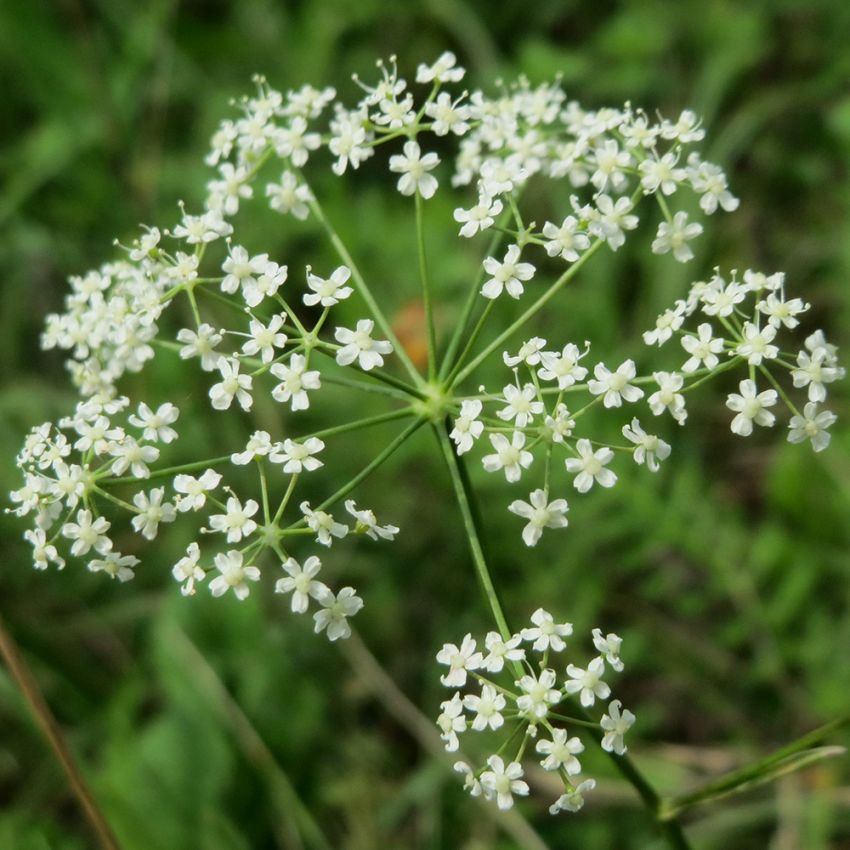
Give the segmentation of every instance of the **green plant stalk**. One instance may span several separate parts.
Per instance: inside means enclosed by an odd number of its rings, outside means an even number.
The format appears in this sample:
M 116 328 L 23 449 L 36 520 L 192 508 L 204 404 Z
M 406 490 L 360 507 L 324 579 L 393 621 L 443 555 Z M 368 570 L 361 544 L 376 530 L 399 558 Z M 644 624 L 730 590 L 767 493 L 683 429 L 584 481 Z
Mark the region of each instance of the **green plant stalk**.
M 420 277 L 421 281 L 423 304 L 425 315 L 428 353 L 428 374 L 429 380 L 433 381 L 437 374 L 436 353 L 436 337 L 426 256 L 423 213 L 423 198 L 417 187 L 415 197 L 417 243 Z
M 7 630 L 0 614 L 0 653 L 9 669 L 57 761 L 66 775 L 73 794 L 97 838 L 98 844 L 105 850 L 120 850 L 120 846 L 75 760 L 61 730 L 34 677 L 11 634 Z
M 479 353 L 472 361 L 457 374 L 452 382 L 453 387 L 467 377 L 484 360 L 536 314 L 541 309 L 574 277 L 583 266 L 600 248 L 604 244 L 604 240 L 599 239 L 553 283 L 551 287 L 542 295 L 512 323 Z
M 695 791 L 688 794 L 666 799 L 661 802 L 660 818 L 674 818 L 684 810 L 714 797 L 752 780 L 756 780 L 768 770 L 789 757 L 820 743 L 834 733 L 850 726 L 850 714 L 846 714 L 815 729 L 776 751 L 770 755 L 751 764 L 730 772 L 704 785 Z

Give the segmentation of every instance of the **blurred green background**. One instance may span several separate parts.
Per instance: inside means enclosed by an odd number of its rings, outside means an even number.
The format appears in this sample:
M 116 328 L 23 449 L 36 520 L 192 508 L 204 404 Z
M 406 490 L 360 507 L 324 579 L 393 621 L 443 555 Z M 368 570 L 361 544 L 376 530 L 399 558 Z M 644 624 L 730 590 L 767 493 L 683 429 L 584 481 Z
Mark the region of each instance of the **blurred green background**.
M 429 2 L 324 0 L 212 2 L 164 0 L 4 0 L 0 6 L 0 267 L 0 491 L 18 486 L 12 457 L 30 425 L 65 413 L 73 400 L 59 359 L 37 349 L 43 315 L 60 307 L 66 279 L 114 256 L 111 239 L 131 240 L 139 222 L 171 224 L 178 198 L 197 204 L 209 175 L 201 161 L 211 131 L 259 71 L 277 88 L 330 84 L 352 100 L 351 72 L 368 78 L 376 58 L 395 52 L 409 80 L 417 63 L 452 48 L 468 68 L 471 87 L 524 73 L 535 83 L 561 74 L 569 95 L 589 107 L 631 103 L 672 115 L 690 106 L 706 119 L 705 155 L 727 167 L 740 211 L 709 220 L 697 259 L 686 268 L 650 254 L 651 223 L 621 252 L 598 257 L 538 333 L 592 341 L 612 359 L 635 355 L 646 372 L 655 364 L 639 335 L 690 281 L 717 266 L 786 271 L 790 288 L 814 304 L 806 329 L 820 326 L 846 352 L 850 338 L 850 4 L 837 0 L 738 2 Z M 317 846 L 301 810 L 309 810 L 332 846 L 348 850 L 540 847 L 468 799 L 432 750 L 429 725 L 443 697 L 433 656 L 443 642 L 489 628 L 442 468 L 425 431 L 363 489 L 362 501 L 404 530 L 392 547 L 340 546 L 333 567 L 362 591 L 368 605 L 357 621 L 365 645 L 331 646 L 289 615 L 284 600 L 256 592 L 248 602 L 180 597 L 168 574 L 173 547 L 148 548 L 138 580 L 124 587 L 75 569 L 40 576 L 31 569 L 20 522 L 0 515 L 0 612 L 38 677 L 125 850 L 292 848 Z M 730 435 L 722 384 L 694 400 L 687 429 L 666 432 L 675 456 L 657 477 L 621 465 L 621 487 L 571 500 L 570 529 L 549 535 L 529 554 L 518 537 L 521 524 L 503 510 L 514 494 L 477 472 L 497 581 L 515 621 L 542 604 L 586 633 L 596 624 L 624 635 L 627 667 L 618 695 L 639 715 L 633 752 L 661 791 L 674 791 L 761 754 L 850 708 L 850 407 L 846 385 L 834 386 L 830 406 L 841 416 L 827 453 L 785 445 L 779 431 L 744 441 Z M 687 828 L 696 848 L 850 849 L 850 767 L 843 757 L 691 816 Z M 62 777 L 6 671 L 0 668 L 0 849 L 73 850 L 95 846 Z M 417 281 L 411 241 L 386 237 L 409 210 L 387 178 L 328 185 L 327 207 L 369 273 L 393 289 L 399 311 Z M 660 845 L 635 799 L 602 759 L 587 758 L 600 787 L 581 816 L 550 818 L 544 810 L 556 792 L 537 792 L 520 810 L 550 848 L 652 848 Z M 434 277 L 452 294 L 472 272 L 480 246 L 455 248 L 450 198 L 438 194 L 432 208 L 448 225 L 432 235 Z M 305 228 L 268 216 L 257 224 L 256 241 L 295 266 L 317 259 Z M 186 395 L 190 378 L 158 361 L 150 378 Z M 426 716 L 425 724 L 387 684 L 382 669 Z M 363 457 L 388 438 L 378 430 L 363 439 Z M 197 426 L 190 439 L 213 448 L 216 439 Z

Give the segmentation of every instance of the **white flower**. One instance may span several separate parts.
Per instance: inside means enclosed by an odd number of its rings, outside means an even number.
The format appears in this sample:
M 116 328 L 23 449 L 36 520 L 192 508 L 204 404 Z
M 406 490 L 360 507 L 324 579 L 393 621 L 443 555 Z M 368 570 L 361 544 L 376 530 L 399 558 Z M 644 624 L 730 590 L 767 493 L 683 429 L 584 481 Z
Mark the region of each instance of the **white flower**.
M 499 633 L 492 631 L 485 636 L 485 646 L 488 652 L 482 663 L 482 668 L 492 673 L 499 673 L 504 667 L 505 661 L 518 661 L 525 658 L 525 650 L 519 646 L 521 639 L 521 635 L 513 635 L 506 642 Z
M 811 354 L 805 351 L 799 351 L 797 358 L 797 367 L 791 371 L 794 388 L 800 388 L 808 386 L 808 400 L 814 402 L 823 402 L 828 395 L 824 385 L 844 377 L 845 369 L 835 366 L 835 360 L 824 346 L 812 350 Z
M 224 410 L 229 409 L 235 396 L 241 408 L 246 411 L 251 409 L 253 401 L 250 392 L 252 388 L 252 377 L 247 374 L 240 374 L 240 364 L 238 359 L 221 357 L 217 365 L 222 377 L 222 381 L 212 386 L 209 392 L 212 407 L 217 410 Z
M 255 319 L 251 319 L 249 326 L 250 339 L 243 344 L 242 352 L 247 355 L 261 354 L 261 361 L 265 364 L 271 363 L 275 355 L 275 348 L 281 349 L 287 344 L 287 335 L 279 331 L 283 323 L 283 317 L 279 315 L 274 315 L 267 326 Z
M 820 452 L 828 446 L 831 436 L 826 429 L 837 421 L 837 416 L 830 411 L 825 410 L 818 413 L 817 404 L 813 402 L 809 402 L 804 406 L 803 415 L 794 415 L 790 421 L 789 426 L 788 443 L 800 443 L 809 439 L 815 452 Z
M 288 365 L 284 363 L 275 363 L 270 370 L 271 374 L 280 380 L 279 384 L 272 389 L 272 397 L 277 401 L 285 403 L 289 400 L 292 411 L 308 409 L 310 404 L 307 391 L 321 388 L 320 373 L 316 370 L 308 371 L 306 357 L 300 354 L 292 354 Z
M 154 462 L 159 458 L 160 450 L 153 446 L 139 444 L 136 440 L 130 437 L 126 437 L 119 442 L 111 443 L 109 447 L 109 454 L 115 458 L 111 466 L 111 472 L 117 476 L 123 475 L 128 469 L 134 478 L 147 478 L 151 474 L 148 465 Z
M 625 182 L 625 176 L 622 170 L 632 165 L 632 156 L 627 150 L 620 150 L 616 140 L 609 139 L 595 149 L 591 155 L 592 162 L 597 166 L 591 177 L 591 181 L 599 192 L 603 191 L 609 184 L 615 190 L 622 188 Z
M 247 305 L 252 308 L 256 307 L 266 298 L 275 296 L 281 286 L 286 282 L 288 274 L 288 267 L 269 261 L 261 273 L 256 277 L 251 277 L 242 282 L 242 295 Z
M 217 368 L 218 363 L 222 355 L 215 351 L 216 346 L 222 341 L 222 334 L 214 329 L 211 325 L 204 323 L 199 326 L 196 332 L 187 328 L 182 329 L 178 332 L 177 340 L 184 344 L 179 353 L 182 359 L 189 359 L 195 357 L 201 357 L 201 368 L 205 371 L 212 371 Z
M 440 678 L 441 683 L 447 687 L 463 687 L 466 683 L 467 671 L 475 670 L 481 667 L 483 662 L 482 652 L 477 651 L 477 643 L 470 633 L 463 638 L 460 648 L 453 644 L 444 644 L 441 650 L 436 655 L 437 662 L 448 666 L 450 671 Z
M 512 355 L 505 351 L 502 356 L 504 364 L 510 368 L 516 368 L 520 363 L 524 363 L 529 366 L 534 366 L 539 364 L 541 359 L 541 353 L 547 344 L 545 339 L 538 337 L 534 337 L 522 343 L 519 350 L 516 355 Z
M 390 170 L 401 174 L 397 184 L 398 192 L 409 197 L 417 192 L 425 199 L 431 198 L 435 193 L 438 187 L 438 180 L 428 172 L 434 169 L 439 163 L 439 159 L 436 153 L 430 152 L 422 156 L 419 144 L 412 140 L 405 143 L 403 150 L 403 155 L 395 155 L 390 158 Z
M 594 646 L 604 657 L 608 664 L 617 672 L 621 672 L 624 667 L 623 663 L 619 656 L 622 643 L 622 638 L 612 632 L 604 636 L 599 628 L 593 628 L 592 633 Z
M 602 363 L 598 363 L 594 368 L 595 379 L 588 380 L 588 390 L 594 395 L 604 395 L 603 404 L 606 408 L 620 407 L 623 400 L 630 402 L 635 402 L 644 396 L 643 390 L 629 383 L 636 375 L 636 368 L 633 360 L 627 359 L 613 373 Z
M 593 705 L 596 698 L 605 699 L 610 695 L 610 686 L 600 678 L 605 674 L 604 661 L 600 656 L 592 660 L 586 669 L 580 668 L 572 664 L 568 665 L 567 670 L 568 679 L 565 683 L 565 689 L 568 694 L 579 693 L 581 705 L 586 708 Z
M 477 417 L 482 413 L 482 402 L 476 399 L 467 399 L 462 402 L 459 416 L 454 421 L 454 427 L 450 434 L 451 439 L 456 443 L 458 456 L 470 450 L 483 431 L 484 425 Z
M 172 569 L 172 574 L 176 581 L 183 583 L 181 587 L 181 592 L 184 596 L 195 594 L 195 583 L 202 581 L 206 575 L 205 571 L 199 566 L 200 552 L 197 542 L 193 542 L 188 545 L 186 555 L 177 562 Z
M 597 209 L 589 224 L 589 231 L 598 237 L 607 241 L 612 250 L 616 250 L 624 244 L 625 240 L 624 230 L 631 230 L 637 227 L 638 217 L 630 213 L 634 206 L 628 197 L 619 197 L 615 203 L 610 196 L 603 194 L 596 199 Z
M 314 614 L 314 630 L 317 634 L 326 629 L 328 640 L 347 639 L 351 633 L 351 628 L 347 621 L 349 617 L 354 616 L 363 606 L 363 601 L 351 586 L 345 586 L 335 595 L 330 592 L 321 596 L 318 600 L 323 607 Z
M 723 351 L 724 341 L 722 337 L 712 337 L 712 326 L 708 323 L 701 323 L 697 329 L 698 336 L 687 335 L 682 338 L 681 343 L 686 352 L 691 355 L 682 367 L 682 371 L 688 373 L 695 371 L 702 364 L 708 369 L 714 369 L 719 363 L 718 355 Z
M 513 299 L 518 299 L 524 290 L 523 282 L 532 279 L 536 268 L 530 263 L 519 262 L 520 254 L 520 249 L 518 245 L 511 245 L 508 249 L 504 258 L 501 262 L 492 257 L 487 257 L 484 261 L 484 270 L 491 276 L 482 286 L 481 293 L 485 298 L 496 299 L 502 292 L 504 288 Z
M 282 563 L 282 567 L 288 575 L 278 580 L 275 585 L 275 593 L 292 593 L 291 610 L 296 613 L 303 613 L 307 611 L 310 597 L 318 600 L 330 593 L 329 588 L 323 583 L 314 579 L 321 569 L 321 560 L 315 556 L 310 556 L 304 563 L 303 567 L 294 559 L 290 557 Z
M 539 607 L 531 616 L 531 622 L 535 624 L 533 628 L 522 629 L 521 636 L 524 641 L 533 642 L 533 649 L 540 652 L 550 649 L 556 652 L 564 651 L 566 645 L 563 638 L 571 635 L 574 627 L 569 623 L 555 623 L 551 614 Z
M 776 296 L 776 294 L 771 292 L 766 299 L 758 303 L 757 308 L 760 312 L 768 316 L 768 322 L 778 329 L 781 325 L 792 330 L 799 325 L 799 320 L 795 316 L 810 309 L 810 304 L 804 302 L 799 298 L 788 300 Z
M 753 323 L 745 322 L 743 330 L 743 340 L 735 350 L 735 354 L 746 357 L 749 364 L 756 366 L 760 365 L 763 359 L 774 359 L 780 354 L 777 346 L 770 344 L 776 335 L 777 328 L 769 324 L 761 329 Z
M 183 512 L 191 510 L 196 511 L 203 507 L 206 502 L 206 495 L 217 487 L 221 480 L 221 475 L 212 469 L 207 469 L 198 478 L 184 474 L 177 474 L 174 479 L 174 489 L 179 494 L 176 503 L 178 511 Z
M 63 537 L 73 541 L 71 553 L 76 556 L 81 556 L 86 554 L 92 549 L 103 555 L 112 548 L 112 541 L 106 534 L 111 525 L 103 516 L 93 519 L 91 511 L 83 509 L 76 513 L 76 522 L 70 522 L 63 524 L 61 532 Z
M 667 310 L 656 318 L 655 328 L 643 333 L 643 339 L 646 345 L 656 344 L 660 347 L 672 337 L 674 331 L 680 329 L 684 321 L 687 305 L 685 301 L 678 300 L 672 309 Z
M 486 795 L 490 798 L 495 797 L 499 809 L 505 811 L 513 807 L 513 795 L 526 796 L 529 792 L 529 788 L 526 782 L 521 778 L 525 775 L 519 762 L 510 762 L 506 767 L 501 757 L 493 755 L 487 759 L 487 764 L 490 769 L 482 773 L 480 781 Z
M 574 486 L 580 493 L 585 493 L 593 486 L 594 482 L 605 488 L 613 487 L 617 479 L 616 474 L 605 467 L 613 458 L 613 451 L 607 447 L 603 447 L 594 452 L 592 445 L 588 439 L 583 438 L 578 440 L 576 447 L 579 458 L 568 458 L 565 462 L 567 472 L 576 474 L 574 481 Z
M 95 559 L 89 562 L 87 566 L 91 572 L 105 572 L 113 579 L 117 578 L 122 583 L 133 579 L 135 574 L 133 568 L 139 563 L 139 559 L 131 555 L 124 555 L 116 551 L 109 551 L 104 554 L 102 559 Z
M 308 123 L 303 115 L 296 115 L 288 126 L 275 128 L 272 139 L 277 154 L 282 158 L 291 160 L 292 164 L 298 168 L 302 167 L 307 163 L 310 151 L 317 150 L 321 145 L 321 138 L 319 133 L 307 133 Z M 284 172 L 285 175 L 291 172 Z
M 467 730 L 467 721 L 463 713 L 463 704 L 459 693 L 455 692 L 451 700 L 441 702 L 441 713 L 437 719 L 437 724 L 441 730 L 440 738 L 445 742 L 445 748 L 447 752 L 456 752 L 459 746 L 458 734 Z
M 226 533 L 227 543 L 235 543 L 250 536 L 257 529 L 257 524 L 252 518 L 259 508 L 258 504 L 254 499 L 249 499 L 244 506 L 236 496 L 229 496 L 226 505 L 226 513 L 213 515 L 209 519 L 210 530 Z
M 506 707 L 506 698 L 489 685 L 484 685 L 480 696 L 469 694 L 463 698 L 463 704 L 466 709 L 476 714 L 472 724 L 472 729 L 476 731 L 482 731 L 486 729 L 497 730 L 505 723 L 501 711 Z
M 548 493 L 542 489 L 536 489 L 529 495 L 529 502 L 518 500 L 513 501 L 508 507 L 509 511 L 528 520 L 528 524 L 523 528 L 522 537 L 527 546 L 534 546 L 540 540 L 543 528 L 562 528 L 568 526 L 568 520 L 564 515 L 568 510 L 568 505 L 566 499 L 558 499 L 548 502 Z
M 325 546 L 330 547 L 332 543 L 332 537 L 342 538 L 349 532 L 349 528 L 344 524 L 335 521 L 332 515 L 320 510 L 312 511 L 308 501 L 304 501 L 299 506 L 309 528 L 317 534 L 317 542 Z
M 711 163 L 699 163 L 698 168 L 689 171 L 689 178 L 695 191 L 701 194 L 700 206 L 706 214 L 713 214 L 719 205 L 722 209 L 728 212 L 734 211 L 739 205 L 739 200 L 729 192 L 726 176 L 719 167 Z
M 579 364 L 580 359 L 586 355 L 587 351 L 581 352 L 575 344 L 569 343 L 563 347 L 562 353 L 554 352 L 543 352 L 541 356 L 541 367 L 538 371 L 538 375 L 542 380 L 551 381 L 557 381 L 559 389 L 567 389 L 575 383 L 584 379 L 588 370 Z
M 358 168 L 361 162 L 373 155 L 374 150 L 366 145 L 368 139 L 363 123 L 367 118 L 365 112 L 354 112 L 346 114 L 342 111 L 330 124 L 332 136 L 328 144 L 328 149 L 338 159 L 332 166 L 332 170 L 337 176 L 341 176 L 346 170 L 349 163 L 353 169 Z
M 55 563 L 58 569 L 63 569 L 65 565 L 65 560 L 59 555 L 55 546 L 47 542 L 46 533 L 43 529 L 39 528 L 34 530 L 28 530 L 24 532 L 24 539 L 33 546 L 33 558 L 35 569 L 46 570 L 50 562 Z
M 525 435 L 521 432 L 515 431 L 510 442 L 503 434 L 490 434 L 489 439 L 496 453 L 482 457 L 482 462 L 486 471 L 493 473 L 503 468 L 507 482 L 514 483 L 520 480 L 522 469 L 528 468 L 533 460 L 532 454 L 524 449 L 525 441 Z
M 296 177 L 291 171 L 285 170 L 282 174 L 279 183 L 268 183 L 265 188 L 265 195 L 270 199 L 269 204 L 272 209 L 282 214 L 290 213 L 298 219 L 303 220 L 309 216 L 309 204 L 314 198 L 308 186 L 304 184 L 299 184 Z
M 623 426 L 622 433 L 629 441 L 635 444 L 633 458 L 638 465 L 646 464 L 647 468 L 652 472 L 657 472 L 659 467 L 659 461 L 666 459 L 671 453 L 670 445 L 657 436 L 646 434 L 637 418 L 633 418 L 631 424 Z
M 456 65 L 456 55 L 450 51 L 444 51 L 433 65 L 428 66 L 423 63 L 417 67 L 416 82 L 421 83 L 439 82 L 440 83 L 461 81 L 465 73 L 465 69 Z
M 226 593 L 228 589 L 232 589 L 237 599 L 244 600 L 249 595 L 250 589 L 246 581 L 257 582 L 260 577 L 260 570 L 254 565 L 243 565 L 243 554 L 238 551 L 230 551 L 226 553 L 217 553 L 214 558 L 214 563 L 220 574 L 210 582 L 209 588 L 213 596 L 218 597 Z
M 705 314 L 710 316 L 727 317 L 732 314 L 736 306 L 744 300 L 748 290 L 738 282 L 734 280 L 724 287 L 722 279 L 716 277 L 717 286 L 707 286 L 700 296 L 703 303 L 702 309 Z
M 568 262 L 574 262 L 578 260 L 580 252 L 588 249 L 590 245 L 590 240 L 584 232 L 579 231 L 577 219 L 573 216 L 567 216 L 559 227 L 548 221 L 544 224 L 542 232 L 544 238 L 548 240 L 543 246 L 550 257 L 559 256 Z
M 613 700 L 608 707 L 608 713 L 602 717 L 600 724 L 605 733 L 601 745 L 604 750 L 622 756 L 627 750 L 623 737 L 635 722 L 635 715 L 627 709 L 620 711 L 622 704 L 620 700 Z
M 454 771 L 464 776 L 464 790 L 468 790 L 471 797 L 477 797 L 481 795 L 483 790 L 480 783 L 476 778 L 472 769 L 469 765 L 462 761 L 457 761 L 453 766 Z
M 311 472 L 323 466 L 323 462 L 313 456 L 324 449 L 325 445 L 323 441 L 314 436 L 301 443 L 286 438 L 282 444 L 276 444 L 268 457 L 271 462 L 284 464 L 283 472 L 287 474 L 299 474 L 304 471 Z
M 738 414 L 732 419 L 731 430 L 735 433 L 745 437 L 752 434 L 754 423 L 761 426 L 770 427 L 775 423 L 775 415 L 766 409 L 773 406 L 777 403 L 778 397 L 776 391 L 771 389 L 758 393 L 755 382 L 750 379 L 739 382 L 740 394 L 729 394 L 725 406 Z
M 455 221 L 462 224 L 459 235 L 470 238 L 478 232 L 483 231 L 494 224 L 495 217 L 501 213 L 503 208 L 502 201 L 482 193 L 477 204 L 468 210 L 461 208 L 455 209 L 453 215 Z
M 351 275 L 350 269 L 343 265 L 336 268 L 327 280 L 312 273 L 311 269 L 307 266 L 307 285 L 312 292 L 304 294 L 303 300 L 306 305 L 313 306 L 320 304 L 324 307 L 330 307 L 349 297 L 354 290 L 349 286 L 345 286 Z
M 139 513 L 131 521 L 133 529 L 149 540 L 153 540 L 157 535 L 159 523 L 166 523 L 173 522 L 176 518 L 176 510 L 173 504 L 167 502 L 163 504 L 162 500 L 164 496 L 164 487 L 151 489 L 149 495 L 142 492 L 137 493 L 132 500 Z
M 681 426 L 687 418 L 684 396 L 678 392 L 683 387 L 684 379 L 680 373 L 658 372 L 653 372 L 653 378 L 658 383 L 659 389 L 648 397 L 648 404 L 654 415 L 661 415 L 666 409 Z
M 356 332 L 339 326 L 335 331 L 335 339 L 343 345 L 336 353 L 336 361 L 339 365 L 346 366 L 357 360 L 360 368 L 366 371 L 382 366 L 384 362 L 383 355 L 391 353 L 394 349 L 389 341 L 379 340 L 374 340 L 370 337 L 374 327 L 374 321 L 367 319 L 357 321 Z
M 676 167 L 677 158 L 674 153 L 670 152 L 659 158 L 649 157 L 638 164 L 641 175 L 641 184 L 646 193 L 653 193 L 660 190 L 663 195 L 671 195 L 676 191 L 678 184 L 686 179 L 687 173 L 685 169 Z
M 523 692 L 517 699 L 517 708 L 531 719 L 543 719 L 547 714 L 550 706 L 556 705 L 561 699 L 562 695 L 560 691 L 554 688 L 556 677 L 554 670 L 544 668 L 537 677 L 533 675 L 525 675 L 516 683 Z
M 536 400 L 537 391 L 533 384 L 526 384 L 522 389 L 512 384 L 504 386 L 503 394 L 507 406 L 496 412 L 497 416 L 504 421 L 513 421 L 516 428 L 523 428 L 531 422 L 534 416 L 544 412 L 544 402 Z
M 222 269 L 225 273 L 220 286 L 222 291 L 229 294 L 233 294 L 247 285 L 255 282 L 257 276 L 265 272 L 269 264 L 268 254 L 262 254 L 251 257 L 244 247 L 236 245 L 230 248 L 229 255 L 222 264 Z
M 399 528 L 390 524 L 383 526 L 379 526 L 375 515 L 371 509 L 364 509 L 358 510 L 354 500 L 347 500 L 345 503 L 345 509 L 358 521 L 354 530 L 355 533 L 364 533 L 373 540 L 377 540 L 380 538 L 391 541 L 399 531 Z
M 554 728 L 552 732 L 552 740 L 541 740 L 537 742 L 536 747 L 537 752 L 546 756 L 541 762 L 542 767 L 548 771 L 559 770 L 563 769 L 567 775 L 575 775 L 581 772 L 581 766 L 575 755 L 584 751 L 584 746 L 578 737 L 567 738 L 567 729 Z
M 432 119 L 432 131 L 438 136 L 446 136 L 450 131 L 459 136 L 465 134 L 469 129 L 468 120 L 470 116 L 470 110 L 468 106 L 458 104 L 460 98 L 453 101 L 449 92 L 441 92 L 434 101 L 425 104 L 425 114 Z
M 179 415 L 178 409 L 171 403 L 161 404 L 154 413 L 148 405 L 143 402 L 139 404 L 137 415 L 129 415 L 128 422 L 138 428 L 143 428 L 143 438 L 150 441 L 160 441 L 168 444 L 177 438 L 177 432 L 171 426 L 177 419 Z
M 583 807 L 584 803 L 583 794 L 595 788 L 596 784 L 595 779 L 587 779 L 574 788 L 570 791 L 560 796 L 556 801 L 549 809 L 550 814 L 555 815 L 562 811 L 577 812 Z
M 242 452 L 232 454 L 230 460 L 235 465 L 246 465 L 256 458 L 269 455 L 273 448 L 270 436 L 267 431 L 260 430 L 253 433 Z

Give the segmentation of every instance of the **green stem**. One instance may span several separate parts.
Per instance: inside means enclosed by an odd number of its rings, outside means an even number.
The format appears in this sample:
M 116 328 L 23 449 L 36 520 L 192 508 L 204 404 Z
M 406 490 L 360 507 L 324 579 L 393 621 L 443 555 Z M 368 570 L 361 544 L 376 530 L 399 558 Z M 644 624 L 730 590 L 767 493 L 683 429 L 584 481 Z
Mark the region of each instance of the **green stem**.
M 495 305 L 495 300 L 488 300 L 486 305 L 475 325 L 468 337 L 465 345 L 458 357 L 454 366 L 446 379 L 446 383 L 452 385 L 458 373 L 477 340 L 483 328 L 486 321 Z
M 305 440 L 311 438 L 323 438 L 364 428 L 374 425 L 399 419 L 408 417 L 414 414 L 412 408 L 405 408 L 400 410 L 396 410 L 364 418 L 340 425 L 331 427 L 300 437 L 299 440 Z
M 455 377 L 451 386 L 458 384 L 495 350 L 500 346 L 551 300 L 577 273 L 582 267 L 600 248 L 604 244 L 604 240 L 598 239 L 583 255 L 564 272 L 546 292 L 542 295 L 510 325 L 489 344 L 465 367 Z
M 440 380 L 444 380 L 455 365 L 455 358 L 475 305 L 478 301 L 479 290 L 485 274 L 483 264 L 481 264 L 475 280 L 469 292 L 460 316 L 457 322 L 445 354 L 439 373 Z M 504 237 L 504 233 L 499 230 L 495 230 L 487 248 L 486 256 L 492 256 Z M 510 216 L 510 211 L 505 209 L 499 223 L 505 222 Z
M 434 428 L 446 462 L 459 507 L 479 582 L 503 640 L 508 641 L 512 633 L 508 625 L 495 587 L 491 578 L 479 536 L 478 529 L 481 523 L 473 504 L 473 494 L 470 482 L 463 462 L 456 454 L 449 435 L 450 424 L 447 420 L 444 424 L 435 424 Z M 515 674 L 520 677 L 524 674 L 518 662 L 513 662 Z
M 417 188 L 415 195 L 416 225 L 419 268 L 422 290 L 423 303 L 425 315 L 428 352 L 428 372 L 429 380 L 433 380 L 436 375 L 436 338 L 426 257 L 423 214 L 423 197 Z
M 396 353 L 415 384 L 421 384 L 422 378 L 395 334 L 391 325 L 382 311 L 362 275 L 346 247 L 329 221 L 325 216 L 321 206 L 311 191 L 312 199 L 309 203 L 312 212 L 326 232 L 342 261 L 351 271 L 352 277 L 361 295 L 369 308 L 377 323 L 393 346 Z
M 133 476 L 126 476 L 118 478 L 106 479 L 97 481 L 99 485 L 116 485 L 132 483 L 141 483 L 141 481 L 149 481 L 156 478 L 167 477 L 180 473 L 187 473 L 205 469 L 213 465 L 228 462 L 230 462 L 231 455 L 226 455 L 206 460 L 174 466 L 152 471 L 146 479 L 139 479 Z

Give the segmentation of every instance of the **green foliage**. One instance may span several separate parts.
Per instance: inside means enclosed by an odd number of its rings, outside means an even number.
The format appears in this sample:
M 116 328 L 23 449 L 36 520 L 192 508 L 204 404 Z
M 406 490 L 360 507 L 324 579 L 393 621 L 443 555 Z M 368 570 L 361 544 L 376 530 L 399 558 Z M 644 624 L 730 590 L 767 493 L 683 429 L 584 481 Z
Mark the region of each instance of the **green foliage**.
M 171 222 L 177 199 L 196 200 L 208 175 L 200 160 L 213 126 L 258 70 L 280 89 L 310 81 L 348 89 L 352 70 L 367 74 L 377 56 L 396 51 L 408 77 L 417 63 L 450 46 L 471 70 L 471 86 L 499 74 L 542 80 L 561 73 L 570 94 L 589 106 L 630 101 L 668 114 L 689 106 L 706 118 L 708 157 L 725 166 L 742 209 L 709 223 L 697 259 L 684 270 L 636 248 L 601 254 L 561 297 L 536 332 L 592 339 L 653 366 L 639 335 L 691 278 L 715 264 L 781 270 L 815 307 L 811 320 L 846 352 L 850 343 L 850 98 L 850 6 L 840 0 L 599 4 L 545 0 L 535 4 L 393 0 L 206 3 L 86 1 L 51 4 L 7 0 L 0 7 L 0 77 L 8 80 L 0 106 L 0 445 L 0 492 L 17 485 L 11 457 L 26 427 L 64 412 L 71 400 L 60 362 L 36 345 L 44 313 L 61 305 L 66 278 L 112 257 L 111 238 L 128 242 L 140 222 Z M 352 668 L 350 655 L 313 639 L 280 598 L 183 600 L 167 576 L 178 541 L 164 536 L 128 587 L 73 570 L 47 576 L 33 574 L 18 522 L 0 515 L 0 608 L 38 677 L 126 850 L 170 850 L 323 847 L 319 831 L 347 850 L 517 847 L 458 787 L 411 726 L 387 707 L 377 682 Z M 850 709 L 850 566 L 850 408 L 846 386 L 833 393 L 840 418 L 829 452 L 733 438 L 721 405 L 728 387 L 720 385 L 691 412 L 694 427 L 666 434 L 678 461 L 653 479 L 623 468 L 623 486 L 571 502 L 569 530 L 543 539 L 531 559 L 519 540 L 519 522 L 503 513 L 511 495 L 493 478 L 471 470 L 486 515 L 487 543 L 508 616 L 524 617 L 543 600 L 580 631 L 604 624 L 624 635 L 628 666 L 624 698 L 638 713 L 636 754 L 662 792 L 679 794 Z M 362 638 L 406 696 L 431 715 L 442 697 L 431 658 L 442 643 L 488 623 L 445 471 L 433 465 L 433 437 L 424 431 L 365 488 L 364 500 L 404 529 L 396 546 L 355 551 L 344 567 L 367 598 Z M 689 831 L 697 848 L 763 848 L 783 829 L 808 850 L 843 846 L 850 841 L 847 758 L 836 758 L 721 806 L 695 810 Z M 76 850 L 94 845 L 65 784 L 6 672 L 0 669 L 0 847 L 12 850 Z M 327 210 L 377 286 L 400 312 L 418 292 L 413 235 L 396 226 L 410 211 L 403 199 L 364 180 L 318 187 Z M 522 809 L 551 847 L 646 848 L 656 839 L 630 794 L 601 759 L 594 771 L 605 776 L 596 805 L 574 819 L 550 819 L 533 800 Z M 458 245 L 450 229 L 428 232 L 437 299 L 461 293 L 479 261 L 477 246 Z M 256 225 L 256 240 L 294 268 L 320 260 L 310 228 L 269 214 Z M 163 361 L 137 380 L 169 387 L 175 398 L 199 392 Z M 427 213 L 451 221 L 451 201 L 438 193 Z M 361 437 L 376 453 L 395 432 L 379 429 Z M 214 447 L 218 437 L 197 426 L 182 438 Z

